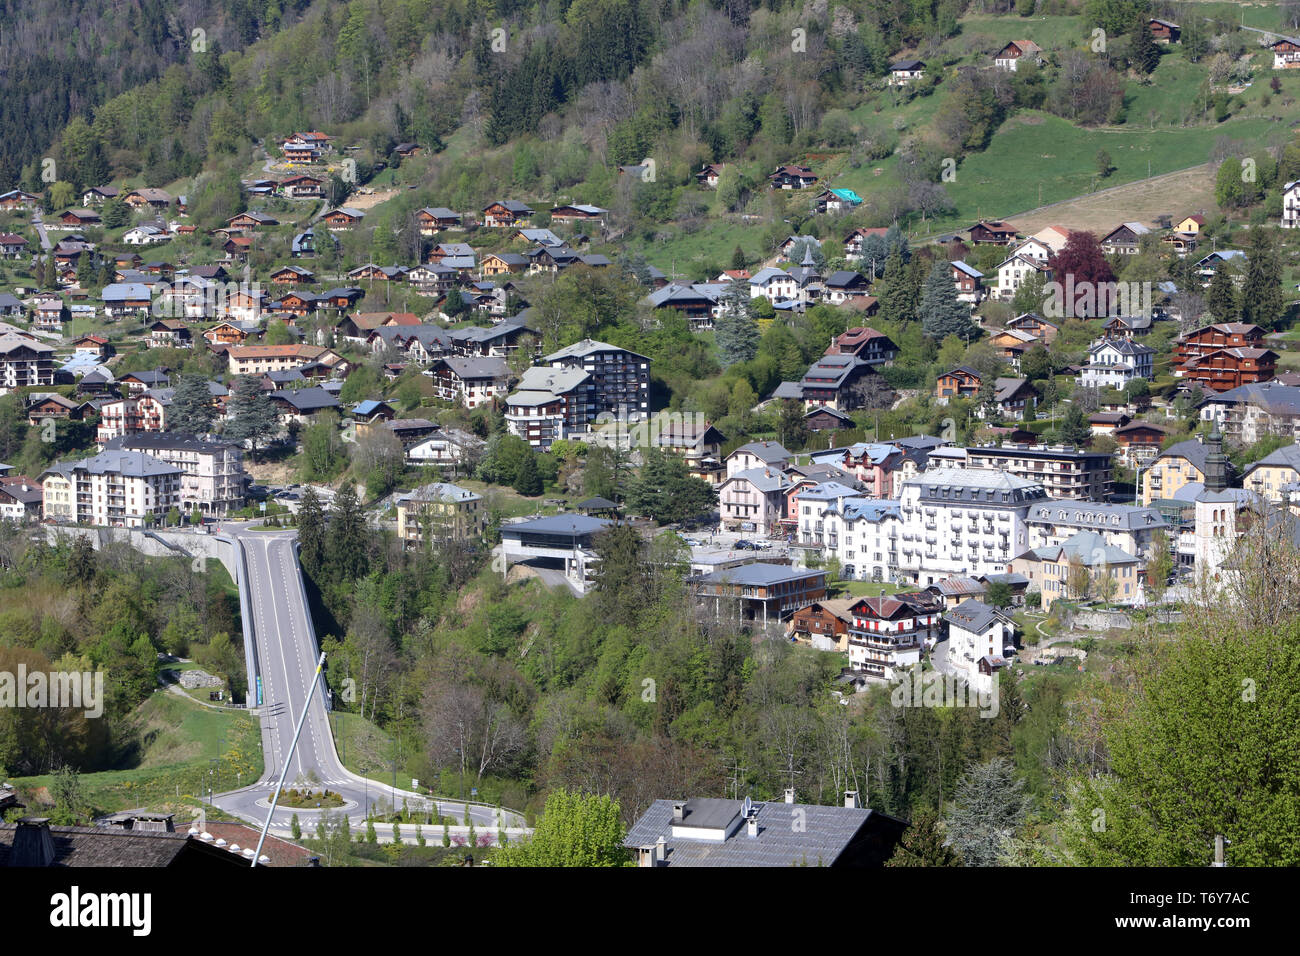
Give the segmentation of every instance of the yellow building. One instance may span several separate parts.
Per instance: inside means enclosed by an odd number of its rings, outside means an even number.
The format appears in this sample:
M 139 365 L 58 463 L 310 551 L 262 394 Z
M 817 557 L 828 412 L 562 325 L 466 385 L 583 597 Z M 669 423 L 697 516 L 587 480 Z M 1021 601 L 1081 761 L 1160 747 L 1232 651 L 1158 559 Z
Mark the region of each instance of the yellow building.
M 1211 445 L 1194 438 L 1176 444 L 1163 451 L 1143 474 L 1142 503 L 1148 506 L 1153 500 L 1174 498 L 1177 492 L 1188 484 L 1206 482 L 1207 459 L 1210 453 Z
M 1013 559 L 1009 571 L 1028 578 L 1028 592 L 1039 592 L 1043 611 L 1049 610 L 1054 602 L 1061 599 L 1078 600 L 1089 598 L 1119 603 L 1131 603 L 1138 596 L 1140 560 L 1122 549 L 1105 543 L 1104 537 L 1096 532 L 1085 531 L 1071 537 L 1062 544 L 1037 548 L 1025 552 Z
M 1300 481 L 1300 445 L 1292 444 L 1278 449 L 1247 468 L 1243 475 L 1243 487 L 1259 494 L 1270 501 L 1277 502 L 1284 500 L 1283 490 L 1286 486 Z
M 470 539 L 481 537 L 485 527 L 486 511 L 482 496 L 453 484 L 434 482 L 397 499 L 398 534 L 405 548 L 417 548 L 424 543 L 426 531 L 432 538 Z

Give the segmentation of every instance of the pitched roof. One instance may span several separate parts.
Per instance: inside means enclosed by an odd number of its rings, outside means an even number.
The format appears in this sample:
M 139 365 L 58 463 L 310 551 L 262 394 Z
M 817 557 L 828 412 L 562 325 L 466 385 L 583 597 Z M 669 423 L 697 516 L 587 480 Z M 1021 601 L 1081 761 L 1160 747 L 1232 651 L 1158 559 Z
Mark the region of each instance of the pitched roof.
M 950 624 L 974 633 L 981 633 L 999 621 L 1007 621 L 1006 616 L 999 610 L 974 599 L 967 599 L 944 614 L 944 620 Z
M 778 442 L 774 441 L 759 441 L 749 443 L 736 449 L 727 457 L 729 458 L 741 453 L 749 454 L 768 464 L 775 464 L 779 462 L 786 461 L 791 458 L 791 453 Z

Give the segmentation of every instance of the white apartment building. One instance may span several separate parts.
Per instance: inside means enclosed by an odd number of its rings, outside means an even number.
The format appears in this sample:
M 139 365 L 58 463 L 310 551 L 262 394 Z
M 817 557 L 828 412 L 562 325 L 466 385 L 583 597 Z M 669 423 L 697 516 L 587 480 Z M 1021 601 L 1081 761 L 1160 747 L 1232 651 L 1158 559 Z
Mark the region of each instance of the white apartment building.
M 54 381 L 53 347 L 24 335 L 8 332 L 0 336 L 0 394 L 5 394 L 17 388 L 36 386 L 52 386 Z
M 54 520 L 89 525 L 117 527 L 139 527 L 151 520 L 159 521 L 174 508 L 180 508 L 182 470 L 141 452 L 116 450 L 103 452 L 93 457 L 79 461 L 53 464 L 41 475 L 45 516 Z
M 992 691 L 994 675 L 1006 664 L 1004 649 L 1014 645 L 1014 626 L 1004 613 L 979 601 L 968 599 L 946 613 L 943 619 L 948 625 L 949 642 L 947 659 L 950 666 L 956 668 L 976 692 L 985 693 Z
M 923 587 L 948 577 L 1006 573 L 1014 557 L 1027 549 L 1028 533 L 1025 520 L 1031 507 L 1048 499 L 1042 484 L 999 471 L 969 468 L 941 468 L 930 469 L 905 483 L 898 503 L 902 522 L 895 575 Z
M 245 505 L 247 476 L 242 464 L 242 452 L 236 444 L 223 441 L 207 441 L 190 434 L 176 433 L 146 433 L 115 439 L 109 443 L 106 450 L 122 450 L 142 453 L 181 470 L 180 506 L 186 513 L 197 507 L 204 516 L 223 517 Z
M 898 543 L 902 526 L 898 500 L 846 497 L 841 500 L 828 503 L 821 515 L 826 559 L 837 558 L 841 568 L 841 578 L 848 580 L 888 581 L 898 560 Z
M 725 459 L 727 477 L 731 477 L 743 471 L 767 467 L 777 470 L 785 470 L 794 456 L 777 441 L 760 441 L 747 444 L 731 452 Z
M 424 373 L 433 380 L 437 397 L 457 403 L 468 409 L 492 404 L 496 398 L 505 398 L 508 392 L 509 369 L 504 360 L 498 357 L 470 357 L 450 356 L 439 359 Z

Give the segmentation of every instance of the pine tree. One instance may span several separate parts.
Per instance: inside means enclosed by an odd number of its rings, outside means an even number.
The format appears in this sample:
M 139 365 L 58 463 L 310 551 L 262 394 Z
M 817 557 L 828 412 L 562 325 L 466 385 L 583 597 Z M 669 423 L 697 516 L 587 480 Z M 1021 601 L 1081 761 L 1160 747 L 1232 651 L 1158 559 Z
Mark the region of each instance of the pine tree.
M 330 535 L 328 550 L 330 567 L 339 580 L 350 581 L 364 577 L 368 570 L 369 560 L 366 550 L 367 534 L 364 513 L 353 486 L 349 481 L 336 495 L 331 508 Z
M 1029 799 L 1023 792 L 1023 783 L 1015 778 L 1013 764 L 1000 756 L 986 763 L 973 766 L 964 776 L 959 784 L 947 822 L 950 843 L 959 853 L 968 866 L 991 866 L 997 863 L 1003 849 L 1028 811 Z
M 956 287 L 951 274 L 951 265 L 947 260 L 941 259 L 935 262 L 924 284 L 920 310 L 925 335 L 937 341 L 949 335 L 969 336 L 975 328 L 971 322 L 969 307 L 958 301 Z
M 316 577 L 320 574 L 325 555 L 325 526 L 324 515 L 319 499 L 314 490 L 309 486 L 304 492 L 301 500 L 297 518 L 298 536 L 301 563 L 308 576 Z
M 1237 287 L 1232 275 L 1232 267 L 1227 263 L 1220 263 L 1219 267 L 1214 271 L 1207 294 L 1206 307 L 1211 317 L 1217 322 L 1236 321 L 1239 315 Z
M 293 839 L 297 841 L 302 839 L 302 830 L 298 815 L 295 811 L 291 818 L 291 834 Z
M 1069 406 L 1064 415 L 1060 429 L 1060 439 L 1065 444 L 1080 447 L 1086 445 L 1091 435 L 1091 429 L 1081 407 L 1076 403 Z
M 1150 30 L 1147 17 L 1145 15 L 1138 18 L 1135 25 L 1135 32 L 1132 61 L 1141 73 L 1148 74 L 1152 73 L 1158 65 L 1160 57 L 1160 51 Z
M 235 380 L 228 406 L 228 421 L 223 435 L 236 442 L 250 442 L 254 450 L 278 431 L 279 423 L 274 405 L 266 395 L 261 392 L 259 380 L 255 377 L 245 375 Z
M 926 808 L 915 812 L 894 853 L 885 865 L 891 867 L 948 867 L 961 865 L 961 858 L 952 848 L 944 844 L 940 819 L 933 810 Z
M 761 334 L 754 316 L 753 306 L 747 283 L 742 280 L 737 280 L 729 285 L 723 296 L 726 308 L 724 314 L 715 323 L 715 333 L 720 363 L 724 368 L 753 359 L 757 353 Z
M 210 431 L 216 414 L 208 382 L 203 376 L 194 374 L 183 374 L 178 382 L 174 392 L 172 405 L 168 410 L 168 430 L 199 435 Z
M 1246 272 L 1241 295 L 1241 319 L 1259 326 L 1266 331 L 1273 331 L 1275 325 L 1281 316 L 1285 307 L 1282 291 L 1282 267 L 1272 228 L 1257 226 L 1251 230 L 1251 241 Z
M 746 265 L 746 261 L 745 254 L 741 246 L 738 243 L 733 250 L 731 265 L 732 270 L 743 270 Z
M 538 471 L 535 456 L 531 453 L 520 458 L 512 486 L 517 493 L 531 497 L 542 493 L 543 487 L 542 479 Z

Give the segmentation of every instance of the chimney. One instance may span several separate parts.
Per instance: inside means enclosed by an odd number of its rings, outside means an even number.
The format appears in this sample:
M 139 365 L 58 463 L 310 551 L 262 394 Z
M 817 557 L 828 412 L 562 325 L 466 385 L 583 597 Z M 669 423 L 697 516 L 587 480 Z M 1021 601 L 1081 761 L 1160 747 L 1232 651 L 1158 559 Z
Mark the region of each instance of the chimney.
M 673 822 L 680 823 L 684 820 L 685 801 L 680 801 L 673 804 Z
M 859 792 L 856 790 L 846 790 L 844 797 L 844 806 L 847 808 L 857 808 L 860 806 L 859 801 Z
M 637 858 L 639 867 L 654 867 L 656 864 L 655 849 L 655 845 L 643 845 L 638 847 L 638 856 Z
M 795 804 L 795 788 L 791 787 L 784 790 L 784 802 L 787 804 Z
M 751 838 L 757 837 L 759 831 L 757 817 L 757 810 L 753 809 L 750 813 L 746 820 L 747 832 L 747 836 Z
M 654 846 L 654 857 L 655 865 L 661 866 L 666 864 L 666 840 L 664 836 L 660 834 Z
M 55 858 L 55 846 L 49 827 L 49 819 L 42 817 L 28 817 L 20 819 L 13 840 L 9 865 L 17 867 L 47 867 L 53 865 Z

